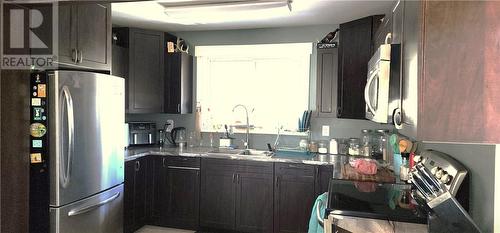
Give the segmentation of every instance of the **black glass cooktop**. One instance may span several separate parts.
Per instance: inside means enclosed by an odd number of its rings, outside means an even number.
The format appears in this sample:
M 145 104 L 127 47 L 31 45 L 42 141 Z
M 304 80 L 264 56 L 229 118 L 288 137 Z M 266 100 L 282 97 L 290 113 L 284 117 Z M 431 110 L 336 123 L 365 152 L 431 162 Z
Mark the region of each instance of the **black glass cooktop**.
M 380 219 L 392 221 L 418 223 L 427 224 L 427 212 L 414 201 L 410 195 L 411 189 L 411 185 L 399 184 L 364 182 L 340 180 L 331 179 L 329 186 L 328 205 L 326 214 L 332 213 L 339 215 L 365 218 Z

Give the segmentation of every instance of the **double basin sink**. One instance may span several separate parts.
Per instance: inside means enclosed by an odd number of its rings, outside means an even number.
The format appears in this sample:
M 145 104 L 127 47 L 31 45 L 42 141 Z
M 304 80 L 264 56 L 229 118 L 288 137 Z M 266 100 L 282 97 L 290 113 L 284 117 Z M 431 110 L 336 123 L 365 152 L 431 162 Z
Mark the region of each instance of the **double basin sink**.
M 206 153 L 210 156 L 221 156 L 235 158 L 247 157 L 246 158 L 250 157 L 253 159 L 271 159 L 274 154 L 273 152 L 260 150 L 248 149 L 224 149 L 220 148 Z

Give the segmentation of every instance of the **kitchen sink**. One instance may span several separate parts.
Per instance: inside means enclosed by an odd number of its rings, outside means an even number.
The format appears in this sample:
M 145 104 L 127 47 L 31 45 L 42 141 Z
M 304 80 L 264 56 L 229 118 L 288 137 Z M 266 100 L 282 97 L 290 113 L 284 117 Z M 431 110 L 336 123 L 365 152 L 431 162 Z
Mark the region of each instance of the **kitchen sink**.
M 221 155 L 240 156 L 244 156 L 261 157 L 259 156 L 265 157 L 269 157 L 273 155 L 273 153 L 268 151 L 261 150 L 247 149 L 249 150 L 243 149 L 245 150 L 239 149 L 223 149 L 219 148 L 219 149 L 210 152 L 207 154 L 216 155 Z

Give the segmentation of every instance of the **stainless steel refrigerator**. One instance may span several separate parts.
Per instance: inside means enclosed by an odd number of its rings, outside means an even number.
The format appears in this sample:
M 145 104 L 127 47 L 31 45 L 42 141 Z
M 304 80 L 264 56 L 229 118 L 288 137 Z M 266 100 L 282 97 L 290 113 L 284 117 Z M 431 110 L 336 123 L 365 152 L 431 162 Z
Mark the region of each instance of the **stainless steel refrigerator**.
M 98 73 L 75 71 L 50 71 L 42 73 L 33 73 L 31 79 L 32 97 L 31 104 L 31 164 L 35 169 L 30 182 L 35 190 L 30 191 L 30 199 L 49 198 L 49 206 L 50 232 L 66 233 L 71 232 L 100 232 L 104 233 L 123 232 L 123 205 L 124 157 L 123 128 L 125 113 L 124 82 L 123 78 Z M 47 167 L 48 197 L 44 196 L 43 187 L 37 191 L 34 182 L 40 182 L 44 180 L 37 177 L 38 168 L 45 164 Z M 37 203 L 33 203 L 33 208 L 37 208 Z M 37 217 L 29 213 L 32 219 Z M 45 202 L 39 200 L 38 205 Z

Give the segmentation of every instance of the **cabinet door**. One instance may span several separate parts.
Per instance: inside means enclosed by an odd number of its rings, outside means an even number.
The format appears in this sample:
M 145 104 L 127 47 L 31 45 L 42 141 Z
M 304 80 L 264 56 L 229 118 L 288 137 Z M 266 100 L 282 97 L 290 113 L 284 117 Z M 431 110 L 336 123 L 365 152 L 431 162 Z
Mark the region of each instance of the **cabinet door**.
M 135 160 L 125 162 L 124 175 L 124 202 L 123 206 L 124 212 L 124 233 L 130 233 L 134 231 L 134 197 L 135 181 L 134 183 L 135 175 L 135 169 L 136 165 Z
M 167 190 L 165 199 L 167 200 L 166 217 L 165 219 L 168 226 L 177 227 L 185 229 L 197 229 L 199 224 L 199 209 L 200 173 L 199 168 L 193 168 L 169 166 L 167 174 L 167 181 L 168 185 L 166 186 Z
M 136 29 L 130 29 L 129 49 L 130 55 L 128 84 L 129 98 L 128 113 L 158 113 L 163 111 L 164 93 L 164 74 L 163 33 L 159 32 Z
M 168 113 L 181 114 L 192 113 L 192 108 L 193 76 L 192 72 L 193 66 L 193 57 L 185 53 L 168 53 L 166 56 L 166 73 L 165 86 L 166 90 L 165 97 L 165 112 Z
M 318 57 L 317 62 L 317 109 L 319 117 L 335 117 L 337 110 L 337 86 L 338 64 L 338 48 L 330 48 L 328 49 L 318 49 L 317 56 Z
M 146 156 L 135 160 L 135 179 L 134 184 L 135 182 L 134 193 L 134 223 L 135 229 L 139 229 L 141 227 L 145 225 L 147 218 L 146 197 L 147 198 L 147 185 L 148 180 L 147 173 L 147 161 Z
M 156 157 L 153 159 L 154 163 L 153 165 L 154 175 L 153 203 L 152 206 L 152 222 L 156 225 L 166 226 L 164 219 L 166 218 L 167 203 L 167 192 L 168 188 L 167 175 L 166 157 Z
M 72 64 L 76 64 L 76 46 L 77 38 L 75 27 L 76 29 L 76 20 L 74 14 L 74 6 L 70 4 L 65 3 L 61 3 L 58 7 L 58 23 L 59 27 L 58 36 L 59 40 L 58 41 L 59 50 L 58 61 L 59 63 Z
M 254 173 L 238 173 L 237 176 L 236 207 L 236 230 L 246 232 L 273 232 L 273 178 L 272 174 Z
M 206 167 L 202 165 L 203 169 L 202 171 L 200 209 L 200 226 L 205 227 L 210 227 L 230 230 L 234 229 L 235 219 L 235 190 L 236 175 L 233 171 L 227 172 L 223 170 L 217 171 L 217 168 L 205 172 Z
M 367 79 L 368 62 L 372 53 L 372 16 L 361 19 L 340 25 L 339 50 L 338 90 L 338 108 L 337 117 L 341 118 L 360 119 L 365 119 L 365 112 L 364 89 Z
M 111 8 L 110 4 L 82 4 L 78 5 L 75 5 L 77 22 L 77 48 L 79 52 L 79 57 L 80 61 L 79 65 L 96 69 L 112 70 L 111 69 Z
M 324 192 L 328 192 L 328 188 L 330 180 L 333 176 L 333 166 L 329 165 L 321 165 L 316 167 L 316 186 L 315 184 L 316 195 L 320 195 L 324 193 Z
M 289 164 L 280 164 L 276 166 L 275 186 L 274 197 L 274 228 L 276 233 L 288 233 L 307 232 L 311 212 L 315 197 L 315 192 L 314 167 L 301 165 Z

